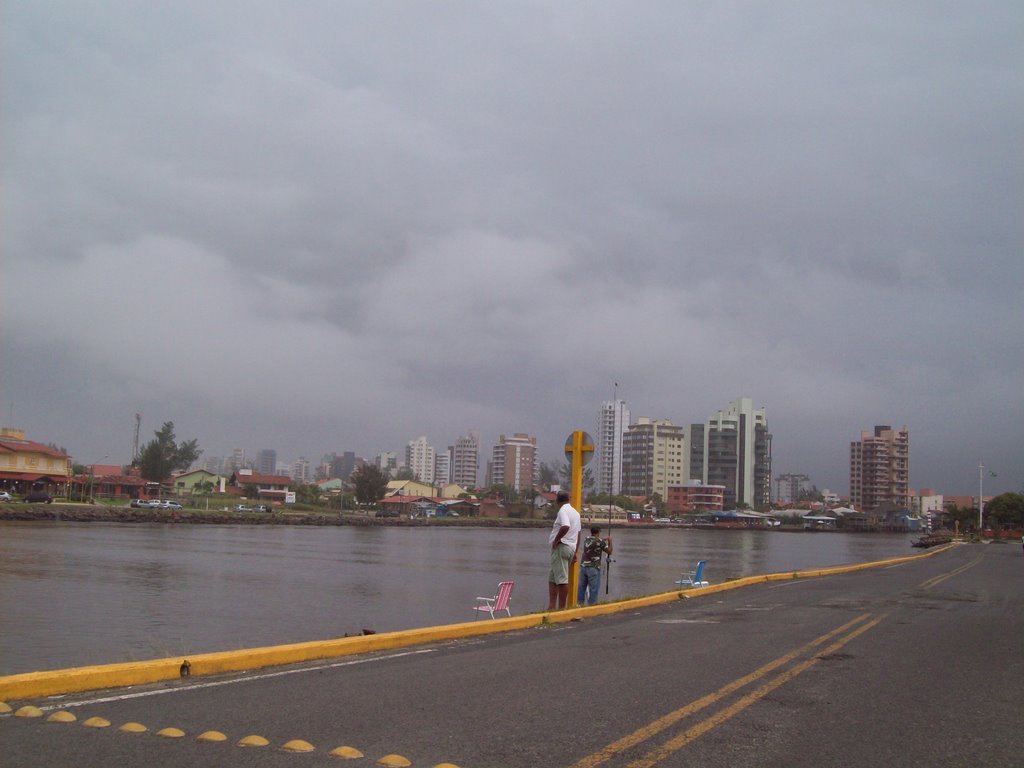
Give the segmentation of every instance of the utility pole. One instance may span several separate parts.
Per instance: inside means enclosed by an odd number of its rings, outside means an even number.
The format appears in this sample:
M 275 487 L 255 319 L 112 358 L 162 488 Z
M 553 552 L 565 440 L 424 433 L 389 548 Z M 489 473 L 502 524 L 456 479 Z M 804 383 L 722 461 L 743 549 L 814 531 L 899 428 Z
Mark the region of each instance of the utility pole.
M 983 528 L 983 509 L 984 505 L 983 496 L 983 473 L 984 465 L 980 461 L 978 466 L 979 472 L 979 495 L 978 500 L 979 506 L 978 529 L 978 536 L 981 537 Z
M 138 457 L 139 451 L 139 440 L 140 434 L 141 414 L 136 412 L 135 417 L 135 423 L 133 444 L 132 453 L 132 459 L 133 463 Z

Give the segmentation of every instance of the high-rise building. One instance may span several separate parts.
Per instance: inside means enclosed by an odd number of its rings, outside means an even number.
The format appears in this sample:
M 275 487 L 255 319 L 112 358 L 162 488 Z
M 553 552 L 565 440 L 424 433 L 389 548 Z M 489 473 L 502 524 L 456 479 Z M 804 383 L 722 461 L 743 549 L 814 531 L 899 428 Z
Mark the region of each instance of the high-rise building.
M 779 475 L 776 479 L 776 492 L 774 500 L 778 502 L 789 503 L 793 503 L 799 501 L 801 496 L 811 490 L 810 478 L 806 475 L 802 474 L 794 474 L 789 473 Z
M 355 452 L 347 451 L 340 455 L 335 452 L 325 455 L 323 461 L 329 465 L 328 476 L 346 481 L 348 480 L 355 468 L 356 462 Z
M 260 449 L 257 453 L 254 469 L 257 474 L 261 475 L 270 476 L 275 474 L 277 459 L 276 449 Z
M 489 485 L 504 485 L 517 492 L 528 490 L 536 486 L 536 438 L 523 433 L 515 433 L 511 438 L 500 434 L 499 443 L 492 448 L 492 457 L 489 467 Z
M 344 451 L 341 457 L 340 467 L 336 471 L 335 476 L 345 481 L 347 481 L 355 470 L 357 462 L 357 457 L 353 451 Z
M 435 454 L 434 467 L 434 475 L 433 482 L 435 486 L 442 487 L 451 483 L 451 454 L 447 451 L 442 451 Z
M 614 495 L 621 493 L 622 485 L 623 437 L 631 416 L 622 399 L 603 402 L 598 414 L 597 434 L 595 440 L 597 444 L 596 491 L 600 493 L 610 492 Z
M 874 427 L 874 432 L 862 431 L 860 440 L 850 443 L 850 493 L 852 506 L 861 511 L 873 510 L 884 504 L 890 504 L 900 509 L 909 509 L 909 430 L 905 425 L 897 431 L 886 424 Z
M 227 474 L 243 469 L 249 468 L 247 463 L 245 450 L 242 448 L 235 448 L 232 452 L 231 456 L 225 458 L 223 465 L 223 471 Z
M 459 437 L 454 446 L 450 448 L 449 452 L 452 456 L 452 482 L 466 489 L 478 487 L 479 437 L 475 432 L 468 432 L 467 434 Z
M 663 501 L 667 498 L 669 485 L 681 485 L 685 480 L 686 457 L 684 447 L 684 429 L 668 420 L 656 420 L 641 416 L 635 423 L 629 425 L 622 441 L 622 494 L 647 497 L 656 493 L 660 495 Z
M 292 464 L 291 473 L 291 477 L 294 482 L 302 484 L 309 484 L 311 477 L 310 461 L 304 457 L 300 457 Z
M 378 468 L 389 477 L 393 477 L 397 470 L 397 455 L 393 452 L 386 451 L 378 454 L 375 459 L 374 463 Z
M 765 508 L 770 504 L 771 481 L 771 435 L 768 431 L 765 409 L 754 409 L 751 398 L 740 398 L 719 411 L 703 424 L 691 424 L 689 430 L 689 479 L 700 480 L 706 485 L 721 485 L 725 487 L 724 504 L 727 510 L 742 504 L 755 508 Z
M 423 483 L 430 484 L 434 482 L 435 449 L 428 444 L 425 436 L 420 436 L 406 445 L 405 465 L 413 474 L 415 479 Z

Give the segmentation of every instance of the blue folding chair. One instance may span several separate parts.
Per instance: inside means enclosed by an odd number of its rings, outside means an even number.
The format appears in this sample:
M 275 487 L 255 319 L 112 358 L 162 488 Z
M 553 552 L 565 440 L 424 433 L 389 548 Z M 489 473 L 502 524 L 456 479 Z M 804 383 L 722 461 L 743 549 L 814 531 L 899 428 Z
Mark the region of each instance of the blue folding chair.
M 703 580 L 703 572 L 705 567 L 706 561 L 700 560 L 693 571 L 683 573 L 680 580 L 675 581 L 676 585 L 686 586 L 695 588 L 708 586 L 708 582 Z

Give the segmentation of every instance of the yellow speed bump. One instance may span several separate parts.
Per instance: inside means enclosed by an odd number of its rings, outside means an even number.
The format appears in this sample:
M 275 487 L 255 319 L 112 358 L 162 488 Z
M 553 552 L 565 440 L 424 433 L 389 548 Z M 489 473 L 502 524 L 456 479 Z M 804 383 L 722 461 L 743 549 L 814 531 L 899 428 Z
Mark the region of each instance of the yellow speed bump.
M 82 725 L 86 727 L 101 728 L 109 727 L 111 724 L 109 720 L 98 716 L 94 716 L 89 718 L 82 722 Z
M 226 741 L 227 736 L 221 732 L 213 730 L 202 732 L 197 738 L 196 740 L 208 742 L 219 742 Z
M 0 701 L 0 714 L 7 714 L 12 712 L 12 708 L 6 702 Z
M 42 710 L 37 707 L 30 705 L 24 705 L 14 712 L 15 717 L 32 718 L 42 717 L 43 713 Z
M 458 768 L 460 767 L 452 763 L 444 762 L 433 767 L 436 768 Z
M 119 731 L 129 733 L 145 733 L 148 729 L 145 725 L 135 722 L 125 722 L 119 729 Z
M 62 710 L 53 712 L 47 719 L 47 722 L 66 723 L 75 722 L 77 719 L 75 715 L 70 712 Z
M 395 754 L 389 754 L 379 759 L 377 763 L 388 768 L 407 768 L 413 764 L 403 756 Z
M 175 727 L 168 727 L 157 731 L 156 735 L 167 738 L 181 738 L 185 736 L 185 732 L 182 730 Z
M 315 751 L 315 747 L 308 742 L 300 739 L 295 739 L 289 741 L 281 747 L 285 751 L 299 753 L 305 753 Z
M 257 735 L 248 735 L 240 740 L 237 745 L 241 747 L 263 747 L 268 745 L 269 741 L 264 737 Z
M 329 754 L 334 757 L 338 757 L 344 759 L 358 759 L 364 756 L 362 752 L 355 748 L 350 746 L 340 746 L 330 751 Z

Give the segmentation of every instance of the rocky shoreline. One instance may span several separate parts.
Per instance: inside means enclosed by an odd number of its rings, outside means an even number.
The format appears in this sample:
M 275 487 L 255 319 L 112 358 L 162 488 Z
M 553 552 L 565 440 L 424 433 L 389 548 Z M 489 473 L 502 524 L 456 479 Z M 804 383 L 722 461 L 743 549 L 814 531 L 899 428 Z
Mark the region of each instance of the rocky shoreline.
M 42 505 L 0 505 L 0 521 L 35 521 L 185 524 L 250 525 L 363 526 L 424 527 L 428 526 L 529 528 L 550 526 L 550 521 L 504 518 L 382 518 L 356 513 L 287 512 L 261 513 L 238 513 L 227 511 L 206 511 L 194 510 L 172 511 L 139 508 L 57 504 Z

